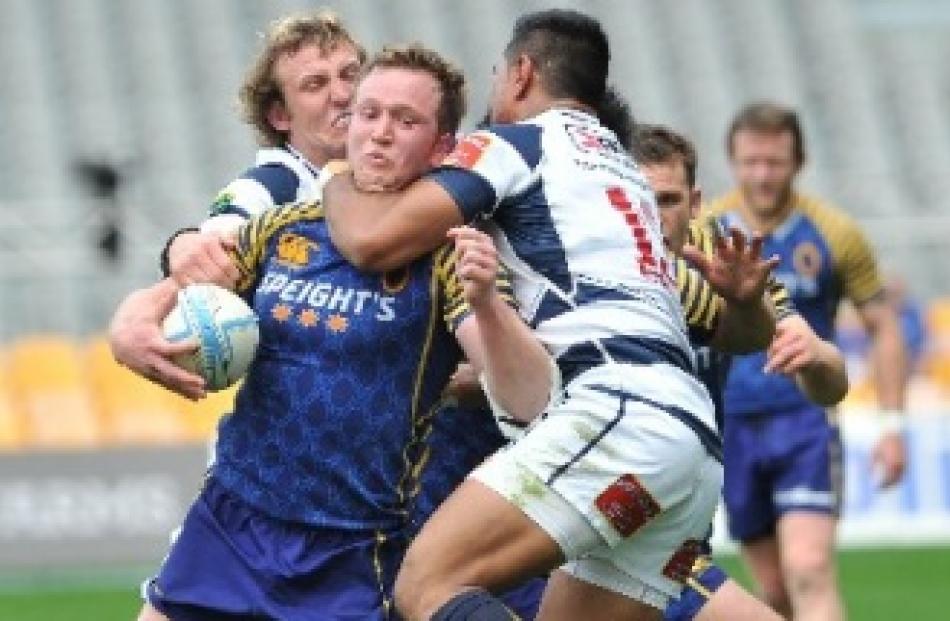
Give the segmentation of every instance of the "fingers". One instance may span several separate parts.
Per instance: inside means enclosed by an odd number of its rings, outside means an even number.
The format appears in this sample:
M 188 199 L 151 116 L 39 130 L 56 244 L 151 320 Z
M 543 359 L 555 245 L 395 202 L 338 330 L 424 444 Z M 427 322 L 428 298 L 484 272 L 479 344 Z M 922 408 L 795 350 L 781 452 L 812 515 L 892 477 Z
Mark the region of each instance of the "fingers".
M 711 269 L 711 261 L 704 253 L 695 246 L 687 244 L 681 249 L 680 254 L 686 261 L 692 265 L 704 275 L 708 275 Z
M 180 235 L 169 251 L 169 260 L 172 276 L 182 285 L 201 283 L 211 283 L 231 289 L 241 276 L 229 253 L 235 246 L 234 234 L 222 234 L 213 232 Z
M 191 338 L 182 341 L 174 342 L 162 340 L 154 344 L 154 350 L 160 355 L 166 357 L 172 357 L 180 355 L 195 353 L 198 349 L 200 345 L 197 339 Z
M 204 379 L 176 365 L 167 359 L 156 356 L 143 374 L 149 380 L 192 400 L 197 400 L 206 396 Z

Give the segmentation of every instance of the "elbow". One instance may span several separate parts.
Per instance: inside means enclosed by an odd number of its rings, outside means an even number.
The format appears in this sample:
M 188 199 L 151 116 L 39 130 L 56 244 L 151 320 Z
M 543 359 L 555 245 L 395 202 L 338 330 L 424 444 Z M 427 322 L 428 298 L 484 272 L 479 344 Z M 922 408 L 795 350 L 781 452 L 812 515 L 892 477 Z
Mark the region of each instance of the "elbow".
M 365 234 L 353 236 L 344 243 L 338 244 L 337 248 L 347 261 L 362 271 L 382 271 L 393 268 L 388 261 L 388 253 L 371 235 Z

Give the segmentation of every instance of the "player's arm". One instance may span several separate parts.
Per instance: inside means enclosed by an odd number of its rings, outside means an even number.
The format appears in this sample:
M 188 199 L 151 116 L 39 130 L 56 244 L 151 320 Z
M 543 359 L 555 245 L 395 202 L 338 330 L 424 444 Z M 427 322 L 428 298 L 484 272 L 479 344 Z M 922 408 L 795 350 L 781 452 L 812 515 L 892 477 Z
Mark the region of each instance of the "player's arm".
M 776 315 L 771 299 L 766 293 L 771 271 L 778 261 L 777 256 L 764 260 L 760 258 L 762 239 L 756 235 L 749 241 L 741 231 L 732 229 L 728 239 L 717 236 L 712 245 L 712 252 L 705 252 L 694 244 L 683 248 L 683 256 L 702 273 L 704 279 L 718 296 L 717 318 L 711 344 L 715 349 L 728 353 L 746 353 L 763 349 L 768 346 L 774 332 Z M 690 316 L 689 303 L 684 304 L 688 320 Z
M 906 452 L 903 435 L 905 395 L 907 379 L 907 352 L 897 311 L 887 300 L 871 247 L 858 227 L 848 219 L 842 219 L 837 226 L 829 229 L 829 242 L 838 267 L 837 271 L 846 295 L 854 304 L 871 340 L 870 364 L 876 385 L 878 401 L 882 414 L 883 434 L 873 450 L 873 459 L 882 486 L 890 486 L 901 479 L 906 465 Z
M 357 189 L 350 174 L 335 175 L 323 190 L 327 219 L 334 245 L 349 262 L 362 269 L 380 271 L 397 268 L 433 250 L 442 244 L 449 229 L 463 223 L 462 214 L 451 195 L 439 184 L 424 177 L 398 192 L 365 192 Z
M 363 193 L 355 187 L 351 175 L 337 175 L 323 190 L 332 240 L 343 255 L 355 265 L 364 269 L 377 270 L 393 269 L 442 245 L 448 229 L 492 214 L 504 198 L 524 190 L 537 180 L 536 168 L 540 160 L 540 127 L 526 124 L 493 127 L 475 132 L 462 139 L 440 167 L 397 193 Z
M 468 359 L 482 376 L 490 402 L 510 416 L 521 422 L 529 422 L 545 408 L 555 387 L 555 367 L 548 353 L 515 310 L 508 294 L 498 287 L 499 269 L 494 247 L 488 236 L 470 227 L 459 227 L 448 232 L 456 243 L 455 272 L 460 283 L 461 293 L 470 312 L 457 327 L 455 333 Z
M 794 314 L 784 318 L 777 323 L 775 338 L 767 350 L 767 362 L 764 370 L 768 373 L 778 372 L 792 376 L 802 391 L 811 401 L 826 407 L 836 405 L 845 397 L 849 387 L 844 356 L 834 344 L 820 338 L 800 315 Z

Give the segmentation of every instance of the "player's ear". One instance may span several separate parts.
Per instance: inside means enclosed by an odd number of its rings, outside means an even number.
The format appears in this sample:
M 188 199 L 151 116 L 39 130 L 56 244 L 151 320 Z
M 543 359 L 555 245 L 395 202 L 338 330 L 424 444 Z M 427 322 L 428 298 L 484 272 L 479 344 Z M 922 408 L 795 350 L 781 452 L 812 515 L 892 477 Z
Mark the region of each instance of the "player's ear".
M 290 127 L 290 116 L 283 102 L 281 101 L 274 101 L 267 110 L 266 120 L 275 130 L 283 132 L 289 131 Z
M 539 76 L 537 63 L 527 54 L 519 54 L 517 58 L 510 68 L 512 73 L 511 77 L 514 82 L 516 99 L 524 99 L 532 86 Z

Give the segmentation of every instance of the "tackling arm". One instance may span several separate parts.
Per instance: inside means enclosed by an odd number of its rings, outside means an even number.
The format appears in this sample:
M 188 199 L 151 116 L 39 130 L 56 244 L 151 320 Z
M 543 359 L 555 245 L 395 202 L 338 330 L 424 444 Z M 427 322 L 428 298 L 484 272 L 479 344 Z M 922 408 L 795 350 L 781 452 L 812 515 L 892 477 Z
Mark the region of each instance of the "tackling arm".
M 400 192 L 363 192 L 356 188 L 351 174 L 337 174 L 324 189 L 324 202 L 327 220 L 334 245 L 349 262 L 363 270 L 382 271 L 397 268 L 443 244 L 448 230 L 463 223 L 463 216 L 451 195 L 438 183 L 425 179 L 418 180 Z

